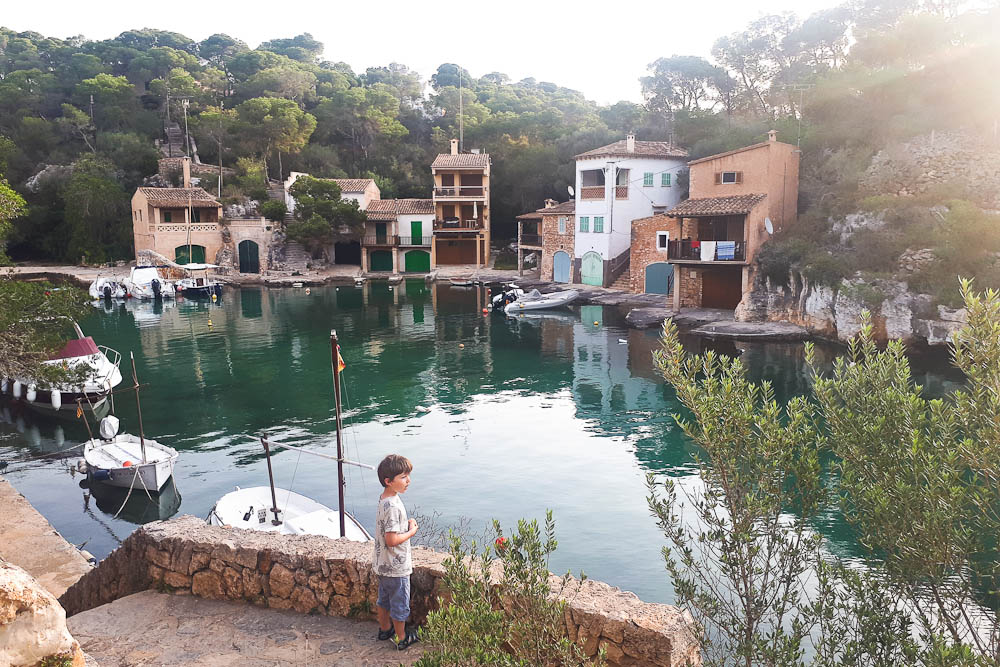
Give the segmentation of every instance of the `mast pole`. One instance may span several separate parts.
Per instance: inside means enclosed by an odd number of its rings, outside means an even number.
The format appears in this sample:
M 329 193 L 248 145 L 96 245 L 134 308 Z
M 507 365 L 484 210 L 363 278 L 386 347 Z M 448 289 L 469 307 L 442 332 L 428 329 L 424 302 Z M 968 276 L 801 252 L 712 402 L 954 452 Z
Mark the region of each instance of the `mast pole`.
M 332 329 L 330 334 L 335 402 L 336 427 L 338 488 L 339 510 L 340 537 L 346 537 L 345 520 L 345 504 L 344 493 L 345 483 L 343 467 L 341 404 L 341 398 L 338 344 L 337 331 Z
M 130 355 L 134 386 L 138 419 L 140 441 L 142 461 L 145 465 L 147 461 L 140 402 L 139 397 L 139 382 L 138 384 L 134 357 L 134 353 L 130 352 Z
M 272 506 L 271 511 L 273 512 L 274 516 L 271 523 L 276 526 L 282 523 L 279 517 L 279 511 L 277 507 L 275 490 L 273 478 L 273 474 L 270 455 L 269 444 L 265 437 L 262 436 L 260 439 L 265 452 L 268 469 L 270 489 L 272 498 Z

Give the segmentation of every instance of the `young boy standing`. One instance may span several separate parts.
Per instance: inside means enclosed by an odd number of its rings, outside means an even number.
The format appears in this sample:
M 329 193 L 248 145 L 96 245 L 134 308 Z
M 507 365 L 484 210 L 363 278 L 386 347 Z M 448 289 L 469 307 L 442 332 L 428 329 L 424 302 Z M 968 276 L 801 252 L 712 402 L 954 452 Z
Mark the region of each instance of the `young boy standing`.
M 404 650 L 418 640 L 416 633 L 405 633 L 405 624 L 410 612 L 410 575 L 412 571 L 410 540 L 418 529 L 416 521 L 408 518 L 399 494 L 404 493 L 410 484 L 411 462 L 403 456 L 393 454 L 385 457 L 376 470 L 384 490 L 380 496 L 376 519 L 376 534 L 373 566 L 378 579 L 377 615 L 380 628 L 378 635 L 378 640 L 386 640 L 396 636 L 398 650 Z

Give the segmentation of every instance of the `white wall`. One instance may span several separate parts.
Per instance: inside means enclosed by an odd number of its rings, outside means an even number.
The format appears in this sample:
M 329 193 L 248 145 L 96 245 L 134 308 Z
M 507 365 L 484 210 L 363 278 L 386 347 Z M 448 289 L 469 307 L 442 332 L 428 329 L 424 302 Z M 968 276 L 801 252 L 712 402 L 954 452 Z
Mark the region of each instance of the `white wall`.
M 606 259 L 612 259 L 630 247 L 631 225 L 633 220 L 654 215 L 653 206 L 671 207 L 680 202 L 680 189 L 677 185 L 677 176 L 686 163 L 682 159 L 637 157 L 633 158 L 602 158 L 578 160 L 576 164 L 576 206 L 575 221 L 576 227 L 575 254 L 578 259 L 591 250 L 598 252 Z M 605 200 L 581 200 L 582 176 L 580 172 L 594 169 L 606 169 Z M 614 193 L 612 183 L 614 179 L 610 170 L 611 166 L 629 170 L 628 183 L 628 198 L 624 200 L 613 199 Z M 590 217 L 590 229 L 593 230 L 593 219 L 595 215 L 604 217 L 604 233 L 579 232 L 579 217 L 584 216 Z M 661 174 L 667 170 L 671 175 L 671 186 L 665 187 L 661 185 Z M 653 173 L 653 187 L 643 187 L 644 175 L 647 171 Z
M 411 237 L 411 222 L 421 222 L 422 236 L 426 245 L 433 232 L 433 227 L 434 213 L 430 214 L 415 214 L 409 215 L 401 214 L 397 216 L 397 234 L 402 237 Z
M 308 176 L 309 174 L 302 172 L 296 172 L 292 171 L 284 182 L 284 191 L 286 208 L 290 213 L 294 212 L 295 206 L 295 199 L 290 195 L 289 190 L 296 180 L 301 176 Z M 361 210 L 366 210 L 369 200 L 365 193 L 342 193 L 342 200 L 353 201 L 357 202 Z

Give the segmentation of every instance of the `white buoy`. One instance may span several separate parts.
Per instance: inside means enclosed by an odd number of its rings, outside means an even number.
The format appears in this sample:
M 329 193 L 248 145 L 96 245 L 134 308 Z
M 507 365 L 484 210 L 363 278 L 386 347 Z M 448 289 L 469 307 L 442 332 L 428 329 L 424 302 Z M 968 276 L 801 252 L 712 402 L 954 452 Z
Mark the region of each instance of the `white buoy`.
M 22 384 L 19 380 L 15 380 L 13 387 L 13 397 L 20 400 L 22 392 Z
M 37 395 L 36 384 L 29 384 L 27 388 L 26 397 L 27 401 L 31 403 L 35 402 Z
M 62 404 L 61 397 L 61 392 L 55 389 L 50 392 L 52 409 L 57 410 L 61 409 Z
M 64 446 L 65 442 L 65 434 L 63 429 L 61 425 L 57 425 L 55 429 L 54 438 L 56 444 L 60 449 Z

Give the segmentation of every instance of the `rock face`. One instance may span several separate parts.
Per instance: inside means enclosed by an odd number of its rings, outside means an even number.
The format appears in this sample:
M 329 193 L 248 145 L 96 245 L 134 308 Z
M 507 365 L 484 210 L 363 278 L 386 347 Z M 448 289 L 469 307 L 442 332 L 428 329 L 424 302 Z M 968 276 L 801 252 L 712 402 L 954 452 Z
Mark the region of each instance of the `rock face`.
M 792 270 L 787 285 L 776 285 L 767 278 L 758 278 L 749 294 L 736 310 L 736 319 L 740 321 L 788 321 L 804 327 L 815 335 L 844 342 L 850 341 L 861 330 L 861 315 L 864 310 L 871 312 L 876 338 L 883 341 L 897 338 L 909 344 L 936 346 L 948 344 L 952 334 L 965 324 L 964 312 L 933 307 L 933 299 L 928 295 L 911 293 L 905 282 L 885 279 L 866 281 L 856 278 L 844 281 L 835 288 L 822 285 L 812 285 L 800 272 Z
M 65 612 L 54 597 L 40 586 L 36 580 L 23 570 L 5 561 L 0 561 L 0 665 L 13 667 L 32 666 L 44 660 L 52 660 L 55 665 L 57 659 L 69 660 L 73 667 L 84 667 L 84 657 L 80 648 L 67 629 Z
M 210 526 L 197 517 L 187 516 L 148 524 L 133 533 L 123 544 L 64 594 L 60 601 L 72 615 L 144 590 L 152 589 L 218 600 L 236 600 L 260 606 L 309 614 L 373 618 L 378 581 L 371 569 L 372 545 L 315 536 L 289 536 Z M 570 639 L 579 643 L 592 655 L 605 646 L 612 665 L 650 665 L 668 667 L 700 664 L 700 653 L 691 616 L 671 606 L 643 602 L 632 593 L 623 592 L 602 582 L 572 582 L 567 596 L 566 631 Z M 411 577 L 411 619 L 420 624 L 438 604 L 446 554 L 417 546 L 413 551 L 414 571 Z

